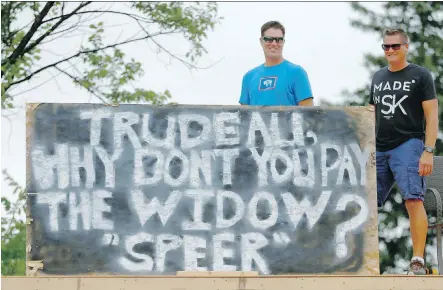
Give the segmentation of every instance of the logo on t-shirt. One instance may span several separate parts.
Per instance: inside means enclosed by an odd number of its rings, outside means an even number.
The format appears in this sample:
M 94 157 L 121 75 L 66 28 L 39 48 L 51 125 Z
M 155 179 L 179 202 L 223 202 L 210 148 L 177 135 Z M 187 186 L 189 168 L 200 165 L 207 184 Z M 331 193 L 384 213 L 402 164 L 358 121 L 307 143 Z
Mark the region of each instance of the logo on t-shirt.
M 413 79 L 412 81 L 406 81 L 402 82 L 398 81 L 390 82 L 380 82 L 379 84 L 375 84 L 373 88 L 373 100 L 375 105 L 381 103 L 382 107 L 380 111 L 386 119 L 390 119 L 394 115 L 397 110 L 400 110 L 402 114 L 407 116 L 408 114 L 402 104 L 408 98 L 408 94 L 411 90 L 411 84 L 416 83 Z
M 259 89 L 260 91 L 267 90 L 271 90 L 275 89 L 277 80 L 277 77 L 262 77 L 260 80 L 259 85 Z

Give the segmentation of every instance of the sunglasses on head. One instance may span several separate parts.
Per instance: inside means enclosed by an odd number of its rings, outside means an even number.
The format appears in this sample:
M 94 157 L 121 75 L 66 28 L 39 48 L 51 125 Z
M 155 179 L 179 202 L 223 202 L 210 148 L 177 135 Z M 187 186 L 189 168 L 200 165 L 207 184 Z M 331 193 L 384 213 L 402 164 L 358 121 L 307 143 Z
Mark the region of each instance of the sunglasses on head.
M 391 47 L 394 50 L 399 50 L 402 44 L 382 44 L 382 48 L 384 51 L 388 51 Z M 406 44 L 405 42 L 404 44 Z
M 265 36 L 264 35 L 263 40 L 268 43 L 272 43 L 274 40 L 278 43 L 283 42 L 284 40 L 284 38 L 282 37 L 271 37 Z

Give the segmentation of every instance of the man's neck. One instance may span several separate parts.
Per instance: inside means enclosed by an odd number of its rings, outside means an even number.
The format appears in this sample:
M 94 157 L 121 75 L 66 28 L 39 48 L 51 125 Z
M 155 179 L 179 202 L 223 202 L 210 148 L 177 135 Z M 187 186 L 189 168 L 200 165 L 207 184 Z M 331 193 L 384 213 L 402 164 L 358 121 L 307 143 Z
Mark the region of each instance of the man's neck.
M 406 61 L 402 61 L 404 62 L 396 63 L 389 63 L 388 68 L 390 71 L 394 72 L 399 71 L 403 69 L 409 65 L 410 64 Z
M 265 66 L 275 66 L 281 64 L 284 60 L 284 58 L 282 57 L 278 59 L 270 59 L 266 58 L 265 61 Z

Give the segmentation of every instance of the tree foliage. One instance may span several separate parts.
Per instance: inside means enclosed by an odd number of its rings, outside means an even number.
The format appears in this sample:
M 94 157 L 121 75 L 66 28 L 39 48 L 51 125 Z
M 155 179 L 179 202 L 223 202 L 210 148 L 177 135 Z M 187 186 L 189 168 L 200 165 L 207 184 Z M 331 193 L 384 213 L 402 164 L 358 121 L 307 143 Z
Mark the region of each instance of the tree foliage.
M 217 2 L 188 3 L 184 2 L 130 2 L 126 3 L 80 2 L 5 2 L 1 4 L 1 54 L 2 58 L 1 67 L 2 82 L 1 87 L 1 109 L 13 108 L 17 89 L 31 80 L 39 78 L 45 72 L 55 77 L 61 75 L 71 80 L 79 87 L 106 103 L 115 104 L 129 102 L 160 104 L 167 102 L 171 97 L 169 91 L 159 92 L 143 88 L 136 81 L 145 73 L 141 63 L 125 53 L 125 45 L 131 43 L 154 44 L 157 53 L 164 53 L 191 69 L 198 69 L 197 61 L 206 51 L 202 43 L 210 30 L 219 22 Z M 2 196 L 2 237 L 2 275 L 24 275 L 26 259 L 26 226 L 22 219 L 25 206 L 25 191 L 4 171 L 5 179 L 13 189 L 18 199 L 13 203 L 7 198 Z M 73 47 L 73 53 L 66 55 L 51 52 L 51 57 L 44 57 L 48 45 L 63 45 L 67 39 L 83 36 L 77 47 Z M 128 22 L 133 27 L 112 40 L 108 32 L 113 23 L 105 23 L 106 16 Z M 177 51 L 184 47 L 167 47 L 160 41 L 166 36 L 174 36 L 186 40 L 189 45 L 183 55 Z M 148 51 L 149 45 L 140 45 L 140 49 Z
M 1 203 L 3 208 L 1 220 L 1 257 L 1 271 L 2 275 L 25 275 L 26 254 L 25 250 L 26 240 L 26 227 L 24 222 L 21 218 L 25 211 L 25 191 L 4 169 L 3 173 L 5 181 L 14 189 L 13 194 L 17 194 L 17 200 L 13 203 L 5 197 L 1 197 Z
M 89 2 L 1 2 L 2 18 L 1 22 L 2 46 L 1 50 L 2 58 L 2 108 L 13 108 L 14 94 L 10 92 L 18 86 L 48 71 L 54 74 L 61 74 L 69 78 L 81 88 L 107 103 L 144 102 L 155 104 L 165 103 L 171 96 L 169 91 L 159 92 L 135 87 L 136 80 L 143 75 L 144 70 L 140 62 L 126 55 L 123 49 L 126 44 L 139 42 L 143 43 L 149 41 L 154 44 L 159 52 L 163 52 L 191 68 L 197 68 L 196 61 L 206 51 L 202 42 L 207 36 L 207 31 L 214 28 L 220 19 L 217 15 L 217 3 L 211 2 L 188 3 L 184 2 L 138 2 L 118 3 L 123 9 L 111 8 L 117 5 Z M 54 55 L 50 59 L 41 57 L 43 48 L 49 43 L 62 42 L 69 38 L 81 34 L 85 40 L 80 42 L 71 55 Z M 107 27 L 102 19 L 107 15 L 130 22 L 137 27 L 137 31 L 129 33 L 125 31 L 125 37 L 111 40 L 105 34 Z M 189 44 L 189 50 L 182 56 L 161 44 L 159 39 L 166 35 L 182 36 Z M 23 19 L 30 19 L 29 23 L 23 23 Z
M 440 110 L 439 116 L 441 131 L 443 127 L 443 9 L 443 2 L 392 2 L 382 4 L 383 12 L 379 13 L 372 11 L 356 1 L 350 4 L 357 15 L 351 22 L 352 26 L 364 32 L 378 33 L 381 45 L 383 29 L 391 27 L 401 27 L 408 33 L 410 40 L 410 45 L 408 61 L 428 68 L 431 72 L 435 81 Z M 381 272 L 399 271 L 402 267 L 400 265 L 402 260 L 406 261 L 410 259 L 412 252 L 409 230 L 402 230 L 401 224 L 407 223 L 407 213 L 398 190 L 394 189 L 386 204 L 379 212 L 380 222 L 379 227 Z M 367 83 L 361 88 L 353 92 L 344 91 L 346 105 L 368 105 L 371 79 L 368 79 Z M 380 47 L 380 51 L 365 55 L 365 66 L 372 75 L 387 64 L 382 51 Z M 438 154 L 443 155 L 443 144 L 440 138 L 436 145 Z M 427 256 L 428 262 L 432 261 L 429 251 Z M 394 232 L 398 232 L 398 236 L 393 236 Z

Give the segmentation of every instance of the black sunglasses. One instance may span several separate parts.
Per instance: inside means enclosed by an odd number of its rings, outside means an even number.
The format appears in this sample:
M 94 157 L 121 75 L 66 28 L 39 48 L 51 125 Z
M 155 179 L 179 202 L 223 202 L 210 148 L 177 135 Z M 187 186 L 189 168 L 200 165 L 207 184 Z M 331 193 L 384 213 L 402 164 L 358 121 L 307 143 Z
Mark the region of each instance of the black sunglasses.
M 382 44 L 382 48 L 384 51 L 388 51 L 391 47 L 394 50 L 399 50 L 402 44 L 390 44 L 392 45 L 386 44 Z M 403 43 L 406 44 L 408 43 Z
M 263 40 L 268 43 L 272 43 L 274 40 L 278 43 L 283 42 L 284 40 L 284 38 L 282 37 L 271 37 L 265 36 L 264 35 Z

